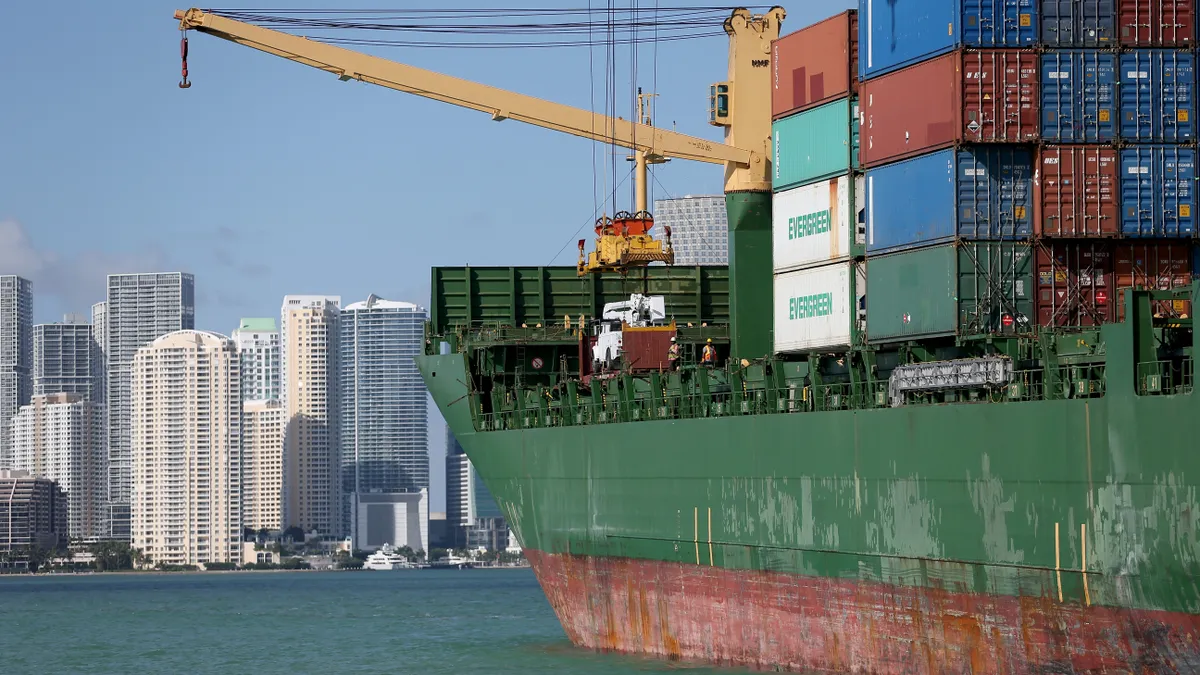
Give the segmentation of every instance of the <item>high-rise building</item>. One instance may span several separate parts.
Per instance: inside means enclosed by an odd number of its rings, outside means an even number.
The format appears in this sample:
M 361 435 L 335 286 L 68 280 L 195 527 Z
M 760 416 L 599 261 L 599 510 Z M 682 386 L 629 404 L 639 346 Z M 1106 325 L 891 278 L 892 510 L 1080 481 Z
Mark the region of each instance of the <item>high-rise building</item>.
M 284 443 L 285 479 L 284 521 L 290 526 L 299 526 L 307 532 L 315 531 L 324 537 L 341 535 L 339 465 L 337 422 L 337 348 L 340 296 L 285 296 L 281 311 L 281 390 L 284 409 L 285 439 Z
M 714 196 L 710 195 L 690 196 L 654 201 L 654 219 L 661 233 L 663 225 L 670 227 L 672 234 L 672 244 L 675 254 L 674 265 L 728 265 L 728 222 L 724 196 Z
M 446 525 L 454 547 L 476 548 L 483 547 L 492 550 L 504 550 L 508 545 L 508 529 L 502 513 L 494 499 L 447 425 L 446 432 Z
M 412 493 L 429 488 L 429 473 L 426 389 L 413 359 L 423 351 L 425 309 L 415 304 L 386 300 L 372 294 L 364 301 L 348 305 L 342 311 L 340 322 L 339 357 L 339 401 L 342 491 L 346 504 L 344 529 L 348 527 L 359 507 L 356 499 L 368 494 L 387 493 Z
M 93 377 L 93 400 L 99 403 L 104 404 L 107 393 L 107 302 L 103 301 L 93 304 L 92 311 L 93 363 L 94 368 Z
M 256 530 L 282 530 L 289 526 L 283 521 L 283 505 L 286 492 L 284 462 L 284 410 L 279 400 L 245 400 L 243 406 L 242 437 L 242 508 L 243 526 Z
M 120 539 L 129 539 L 129 501 L 132 482 L 131 467 L 131 374 L 133 359 L 138 350 L 166 334 L 194 328 L 194 277 L 190 273 L 170 273 L 118 274 L 109 275 L 107 280 L 106 321 L 104 336 L 107 353 L 106 410 L 107 414 L 108 484 L 111 536 Z
M 31 547 L 54 550 L 65 546 L 68 540 L 68 512 L 67 497 L 59 485 L 47 479 L 32 477 L 28 472 L 0 469 L 0 555 L 0 567 L 13 566 L 24 567 L 29 561 L 21 555 Z
M 105 502 L 106 484 L 102 427 L 103 423 L 102 406 L 77 394 L 67 392 L 34 396 L 30 404 L 22 407 L 13 421 L 13 469 L 27 471 L 33 477 L 55 481 L 66 493 L 68 501 L 68 531 L 71 538 L 95 538 L 107 535 Z
M 242 522 L 241 513 L 241 424 L 242 414 L 240 361 L 233 342 L 224 336 L 203 331 L 183 330 L 164 335 L 136 352 L 131 369 L 131 541 L 153 564 L 195 564 L 241 561 Z
M 11 420 L 22 405 L 28 404 L 32 395 L 32 362 L 33 358 L 32 329 L 33 302 L 31 281 L 15 275 L 1 275 L 0 280 L 0 469 L 9 468 L 11 461 Z
M 75 394 L 88 401 L 94 400 L 97 351 L 92 334 L 92 326 L 82 317 L 68 314 L 62 323 L 38 324 L 33 327 L 34 358 L 33 363 L 33 396 L 61 393 Z
M 279 400 L 281 396 L 280 345 L 280 335 L 275 318 L 244 318 L 239 321 L 239 326 L 231 336 L 235 343 L 241 356 L 243 381 L 242 387 L 243 401 L 272 400 Z

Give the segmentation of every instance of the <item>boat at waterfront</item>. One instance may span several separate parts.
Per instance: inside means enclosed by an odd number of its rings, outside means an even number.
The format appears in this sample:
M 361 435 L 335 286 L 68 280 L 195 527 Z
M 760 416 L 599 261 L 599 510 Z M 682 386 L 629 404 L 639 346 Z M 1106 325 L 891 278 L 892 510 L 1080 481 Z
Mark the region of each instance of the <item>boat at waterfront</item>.
M 390 571 L 404 569 L 414 569 L 416 565 L 403 556 L 395 552 L 392 547 L 386 545 L 368 556 L 364 562 L 364 569 L 380 571 Z

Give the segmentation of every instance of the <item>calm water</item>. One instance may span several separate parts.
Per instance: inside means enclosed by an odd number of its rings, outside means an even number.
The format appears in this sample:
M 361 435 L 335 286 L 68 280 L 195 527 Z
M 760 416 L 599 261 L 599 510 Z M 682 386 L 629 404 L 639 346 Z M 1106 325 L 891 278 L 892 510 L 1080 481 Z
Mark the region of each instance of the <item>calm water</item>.
M 247 673 L 258 675 L 318 673 L 447 673 L 462 674 L 575 673 L 586 675 L 691 671 L 698 673 L 709 670 L 643 658 L 596 654 L 571 647 L 530 570 L 412 570 L 387 573 L 265 573 L 150 575 L 116 574 L 66 577 L 0 577 L 0 672 L 6 674 L 85 673 L 99 675 L 173 673 L 184 675 Z

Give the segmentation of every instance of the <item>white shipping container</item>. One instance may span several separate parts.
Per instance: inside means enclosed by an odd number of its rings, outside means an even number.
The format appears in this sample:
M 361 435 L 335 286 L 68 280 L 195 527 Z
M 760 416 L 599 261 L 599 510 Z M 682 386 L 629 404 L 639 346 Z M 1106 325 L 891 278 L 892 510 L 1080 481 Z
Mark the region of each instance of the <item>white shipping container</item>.
M 848 259 L 853 255 L 855 243 L 860 250 L 865 243 L 865 219 L 862 212 L 864 184 L 862 176 L 845 175 L 773 194 L 772 213 L 774 271 L 778 273 Z
M 848 347 L 865 326 L 865 308 L 866 274 L 865 264 L 850 261 L 774 275 L 774 336 L 776 354 L 833 347 Z

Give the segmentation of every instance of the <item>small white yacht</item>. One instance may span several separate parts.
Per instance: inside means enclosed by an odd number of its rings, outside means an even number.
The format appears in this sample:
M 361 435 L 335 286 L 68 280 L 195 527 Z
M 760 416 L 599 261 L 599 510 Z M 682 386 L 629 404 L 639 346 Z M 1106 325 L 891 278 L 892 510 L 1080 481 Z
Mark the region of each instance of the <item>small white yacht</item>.
M 368 556 L 364 563 L 364 568 L 370 570 L 388 571 L 411 568 L 415 566 L 403 556 L 396 553 L 391 546 L 385 544 L 382 548 Z

